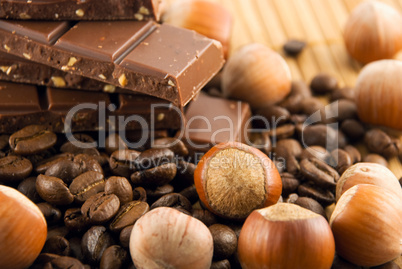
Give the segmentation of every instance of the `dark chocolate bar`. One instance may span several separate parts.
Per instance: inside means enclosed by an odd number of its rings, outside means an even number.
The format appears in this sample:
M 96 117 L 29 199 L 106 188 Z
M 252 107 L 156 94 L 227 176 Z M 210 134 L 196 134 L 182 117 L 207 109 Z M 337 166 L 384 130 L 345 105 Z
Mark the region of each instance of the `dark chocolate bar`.
M 185 106 L 219 70 L 224 63 L 221 44 L 216 41 L 200 35 L 193 31 L 179 28 L 168 25 L 160 25 L 153 22 L 120 21 L 106 22 L 95 22 L 81 21 L 73 26 L 66 22 L 10 21 L 0 20 L 0 50 L 33 61 L 51 66 L 60 70 L 94 79 L 109 84 L 153 96 L 170 101 L 177 106 Z
M 109 94 L 102 92 L 79 91 L 70 89 L 42 88 L 31 85 L 13 83 L 0 81 L 0 133 L 11 133 L 31 124 L 40 124 L 49 126 L 49 129 L 55 132 L 80 131 L 94 131 L 103 130 L 107 131 L 120 130 L 144 130 L 167 129 L 180 129 L 182 124 L 182 115 L 180 110 L 164 100 L 156 102 L 156 98 L 142 95 L 120 94 Z
M 0 0 L 0 17 L 8 19 L 23 19 L 46 20 L 136 20 L 140 21 L 145 20 L 159 20 L 163 6 L 163 0 Z
M 247 135 L 248 126 L 250 123 L 251 112 L 250 107 L 247 103 L 210 96 L 204 93 L 200 93 L 196 99 L 190 103 L 185 113 L 185 117 L 187 121 L 184 129 L 178 131 L 176 136 L 182 140 L 192 152 L 206 152 L 213 146 L 222 142 L 232 141 L 245 142 Z

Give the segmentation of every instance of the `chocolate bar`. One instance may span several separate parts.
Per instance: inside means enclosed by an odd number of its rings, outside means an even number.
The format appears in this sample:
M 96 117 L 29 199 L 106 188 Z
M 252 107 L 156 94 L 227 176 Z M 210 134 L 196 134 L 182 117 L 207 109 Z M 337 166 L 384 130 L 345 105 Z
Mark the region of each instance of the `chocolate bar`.
M 221 43 L 200 35 L 193 31 L 168 25 L 161 25 L 151 21 L 146 22 L 128 21 L 99 22 L 81 21 L 73 25 L 66 21 L 60 22 L 14 21 L 0 20 L 0 50 L 21 57 L 56 68 L 60 70 L 94 79 L 109 84 L 153 96 L 170 101 L 176 106 L 185 106 L 219 70 L 224 62 Z
M 11 133 L 31 124 L 40 124 L 48 126 L 50 130 L 56 132 L 79 131 L 96 131 L 103 130 L 107 131 L 124 130 L 180 129 L 182 124 L 182 115 L 180 110 L 164 100 L 156 102 L 156 98 L 142 95 L 122 94 L 110 94 L 102 92 L 78 91 L 69 89 L 43 88 L 37 86 L 0 81 L 0 133 Z
M 196 99 L 190 103 L 185 113 L 185 117 L 187 121 L 183 130 L 178 131 L 176 136 L 182 140 L 192 152 L 205 152 L 215 145 L 222 142 L 232 141 L 245 142 L 247 135 L 248 124 L 250 124 L 251 111 L 250 107 L 247 103 L 219 98 L 210 96 L 201 92 Z
M 163 6 L 163 0 L 50 0 L 0 0 L 0 17 L 8 19 L 23 19 L 46 20 L 136 20 L 140 21 L 145 20 L 159 20 Z

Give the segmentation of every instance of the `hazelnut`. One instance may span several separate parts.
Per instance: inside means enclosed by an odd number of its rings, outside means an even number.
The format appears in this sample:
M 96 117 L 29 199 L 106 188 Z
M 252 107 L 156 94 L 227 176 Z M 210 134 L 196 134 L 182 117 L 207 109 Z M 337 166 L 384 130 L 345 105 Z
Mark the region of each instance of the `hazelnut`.
M 166 207 L 159 207 L 150 211 L 137 220 L 133 228 L 130 239 L 130 251 L 132 259 L 136 268 L 179 268 L 207 269 L 211 266 L 213 251 L 213 241 L 212 236 L 208 228 L 200 221 L 175 209 Z
M 6 186 L 0 185 L 0 242 L 1 240 L 0 249 L 1 256 L 0 263 L 0 268 L 14 268 L 12 269 L 26 268 L 31 265 L 40 253 L 45 243 L 47 234 L 47 226 L 45 218 L 39 208 L 23 194 L 12 188 Z

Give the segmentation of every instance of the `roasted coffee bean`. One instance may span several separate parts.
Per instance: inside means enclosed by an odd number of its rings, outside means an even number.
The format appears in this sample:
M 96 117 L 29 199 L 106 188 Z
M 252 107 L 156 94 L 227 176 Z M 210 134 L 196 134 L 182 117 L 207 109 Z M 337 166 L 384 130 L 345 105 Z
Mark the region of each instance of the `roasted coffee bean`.
M 57 223 L 61 220 L 62 216 L 62 215 L 61 211 L 57 208 L 48 203 L 41 203 L 37 204 L 37 205 L 39 209 L 40 209 L 44 216 L 48 225 L 53 225 Z
M 190 202 L 192 204 L 196 203 L 198 200 L 199 199 L 197 191 L 194 184 L 191 186 L 186 188 L 181 191 L 180 194 L 187 198 Z
M 224 259 L 224 260 L 217 261 L 213 261 L 211 265 L 210 269 L 231 269 L 231 267 L 230 263 L 228 259 Z
M 25 179 L 18 185 L 17 189 L 23 194 L 29 198 L 32 202 L 37 203 L 41 201 L 42 200 L 37 191 L 36 190 L 36 177 L 29 177 Z
M 298 160 L 302 152 L 302 148 L 300 144 L 297 140 L 293 139 L 283 139 L 279 141 L 278 141 L 275 148 L 274 149 L 277 159 L 282 158 L 285 160 L 286 164 L 286 171 L 293 174 L 297 174 L 299 172 L 300 168 Z
M 75 156 L 73 161 L 79 164 L 80 165 L 80 169 L 82 172 L 93 171 L 101 173 L 103 173 L 103 171 L 102 167 L 98 161 L 93 157 L 87 154 L 79 154 Z
M 387 134 L 383 131 L 379 129 L 370 129 L 365 135 L 364 140 L 366 145 L 371 152 L 379 154 L 387 158 L 391 158 L 396 156 L 399 154 L 401 147 L 399 140 L 392 138 Z
M 270 129 L 271 126 L 277 126 L 282 124 L 286 122 L 290 119 L 290 112 L 285 108 L 278 105 L 271 105 L 273 106 L 269 106 L 262 108 L 258 109 L 255 113 L 254 117 L 255 117 L 253 124 L 255 124 L 255 126 L 259 128 Z
M 268 155 L 271 151 L 272 149 L 272 145 L 270 137 L 268 133 L 269 132 L 263 131 L 259 132 L 252 132 L 248 135 L 247 140 L 248 138 L 247 144 L 260 150 L 264 153 Z
M 121 230 L 119 237 L 120 245 L 126 248 L 130 247 L 129 246 L 131 233 L 134 225 L 130 225 Z
M 317 112 L 317 113 L 321 113 L 321 112 L 324 107 L 324 103 L 319 99 L 315 97 L 310 97 L 301 100 L 299 105 L 300 107 L 300 111 L 302 114 L 311 115 Z
M 288 40 L 283 46 L 283 48 L 286 54 L 287 54 L 290 56 L 296 56 L 300 53 L 301 53 L 305 46 L 307 45 L 305 41 L 298 40 L 292 39 L 293 40 Z
M 54 236 L 47 239 L 43 248 L 42 252 L 55 254 L 63 256 L 67 256 L 70 255 L 70 246 L 69 241 L 65 238 L 61 236 Z
M 23 157 L 10 155 L 0 159 L 0 181 L 7 183 L 16 183 L 21 181 L 25 178 L 29 176 L 33 168 L 32 163 L 27 159 Z
M 58 236 L 66 238 L 70 235 L 70 230 L 65 226 L 61 226 L 53 225 L 48 227 L 47 238 L 48 239 L 52 237 Z
M 192 205 L 190 201 L 185 197 L 182 195 L 178 193 L 171 193 L 163 196 L 153 203 L 150 208 L 151 210 L 158 207 L 170 207 L 178 209 L 182 209 L 186 211 L 191 213 L 192 211 Z
M 365 133 L 365 129 L 363 125 L 358 121 L 354 119 L 347 119 L 341 123 L 340 130 L 352 141 L 358 141 L 364 137 Z
M 345 99 L 349 100 L 354 101 L 354 89 L 346 86 L 347 87 L 344 87 L 338 88 L 331 93 L 330 97 L 330 101 L 335 101 L 341 99 Z
M 134 163 L 134 160 L 140 155 L 140 151 L 126 149 L 124 150 L 119 150 L 112 153 L 109 160 L 109 165 L 113 174 L 120 176 L 122 176 L 128 178 L 130 177 L 132 173 L 136 171 L 136 167 Z
M 337 171 L 330 166 L 324 162 L 316 158 L 311 158 L 307 159 L 303 159 L 300 163 L 300 171 L 303 176 L 307 179 L 312 181 L 318 186 L 324 188 L 328 188 L 334 190 L 336 186 L 336 183 L 340 177 Z
M 1 135 L 0 136 L 0 150 L 5 151 L 9 145 L 9 137 L 11 136 L 3 134 Z
M 70 204 L 74 201 L 74 197 L 70 190 L 65 183 L 61 179 L 54 177 L 44 175 L 40 174 L 42 175 L 38 175 L 36 182 L 36 189 L 41 198 L 47 202 L 54 205 L 66 205 Z
M 361 154 L 358 149 L 351 145 L 346 145 L 344 149 L 349 155 L 351 157 L 352 163 L 353 164 L 361 161 Z
M 289 173 L 281 173 L 282 185 L 282 196 L 284 197 L 288 197 L 288 195 L 296 191 L 298 187 L 300 184 L 300 182 L 293 174 Z
M 335 255 L 331 269 L 363 269 L 362 267 L 355 265 L 345 260 L 338 255 Z
M 220 260 L 229 258 L 237 249 L 237 237 L 234 231 L 229 227 L 225 225 L 219 224 L 214 224 L 208 227 L 212 235 L 214 248 L 213 249 L 213 255 L 214 259 Z
M 185 144 L 180 140 L 176 138 L 167 137 L 165 138 L 160 138 L 153 141 L 152 148 L 157 149 L 165 148 L 169 149 L 174 152 L 175 155 L 183 156 L 183 157 L 187 156 L 189 152 Z
M 298 81 L 292 81 L 291 91 L 289 95 L 279 104 L 280 106 L 285 108 L 286 109 L 292 114 L 298 113 L 301 112 L 301 108 L 300 103 L 303 99 L 311 97 L 311 91 L 310 89 L 305 82 L 301 80 L 296 80 Z
M 296 129 L 294 124 L 284 124 L 268 131 L 268 135 L 271 137 L 273 141 L 290 138 L 291 137 L 294 135 Z
M 83 173 L 82 169 L 79 163 L 73 161 L 71 160 L 66 159 L 62 160 L 59 160 L 59 161 L 55 163 L 46 170 L 45 175 L 57 177 L 63 180 L 65 183 L 70 184 L 74 178 L 78 177 L 81 173 Z
M 147 191 L 142 187 L 135 187 L 133 191 L 133 199 L 131 200 L 144 201 L 142 202 L 147 202 Z
M 81 245 L 83 254 L 85 258 L 89 263 L 94 264 L 99 264 L 99 263 L 104 252 L 107 248 L 115 243 L 113 237 L 108 233 L 106 228 L 102 226 L 93 226 L 83 235 Z
M 350 156 L 345 150 L 340 149 L 336 149 L 331 152 L 331 160 L 332 160 L 331 164 L 336 170 L 339 174 L 340 175 L 342 175 L 344 171 L 350 167 L 353 163 L 353 162 Z
M 70 247 L 70 253 L 71 257 L 73 257 L 81 261 L 85 260 L 84 259 L 84 256 L 82 252 L 81 241 L 83 240 L 79 237 L 77 236 L 69 239 Z
M 329 163 L 330 158 L 331 156 L 330 154 L 324 147 L 320 146 L 311 146 L 304 148 L 300 156 L 301 161 L 303 159 L 313 158 L 313 157 L 323 161 L 327 163 Z
M 206 226 L 210 226 L 218 222 L 218 221 L 215 215 L 210 212 L 209 210 L 201 209 L 193 209 L 192 216 L 197 219 L 204 223 Z
M 118 245 L 114 245 L 109 247 L 104 251 L 100 263 L 100 269 L 118 269 L 123 268 L 128 259 L 128 255 L 127 251 L 120 246 Z
M 86 269 L 86 268 L 80 261 L 76 259 L 71 257 L 62 256 L 57 258 L 56 258 L 51 262 L 52 268 L 57 269 Z
M 58 163 L 63 160 L 70 160 L 72 161 L 74 156 L 70 153 L 62 153 L 50 157 L 50 158 L 45 159 L 37 164 L 35 168 L 35 172 L 39 174 L 45 174 L 45 173 L 49 167 L 53 166 L 53 165 Z
M 114 134 L 110 134 L 106 139 L 105 144 L 105 151 L 110 155 L 114 152 L 119 150 L 123 150 L 128 149 L 128 147 L 126 141 L 123 140 L 119 134 L 113 133 Z
M 73 231 L 79 232 L 82 231 L 88 227 L 90 222 L 88 216 L 82 214 L 81 212 L 81 208 L 70 208 L 65 211 L 64 218 L 64 225 Z
M 133 200 L 133 190 L 131 185 L 128 180 L 124 177 L 112 176 L 106 180 L 105 187 L 105 193 L 108 194 L 115 194 L 118 198 L 120 201 L 121 205 L 129 202 Z M 146 193 L 144 189 L 145 196 L 147 194 Z
M 105 182 L 103 174 L 98 172 L 93 171 L 89 171 L 80 175 L 73 180 L 69 188 L 72 195 L 73 195 L 76 202 L 83 203 L 91 196 L 104 191 Z
M 57 138 L 56 134 L 48 130 L 46 126 L 40 125 L 29 125 L 14 133 L 10 136 L 9 140 L 10 146 L 16 154 L 25 155 L 30 155 L 38 153 L 52 147 L 56 144 Z
M 353 119 L 357 118 L 357 106 L 354 101 L 345 99 L 340 99 L 336 102 L 338 102 L 338 107 L 337 111 L 338 113 L 337 118 L 336 116 L 337 121 L 341 122 L 348 119 Z
M 73 137 L 67 137 L 69 141 L 65 142 L 60 148 L 61 153 L 62 152 L 68 152 L 73 154 L 76 155 L 83 153 L 91 155 L 97 152 L 96 147 L 96 143 L 94 139 L 90 136 L 86 134 L 80 133 L 81 134 L 76 134 L 75 133 Z
M 174 187 L 177 190 L 181 190 L 194 184 L 194 172 L 197 166 L 193 163 L 182 160 L 179 160 L 176 165 L 177 170 L 176 172 L 176 176 L 175 178 L 171 183 Z
M 330 127 L 326 125 L 320 124 L 315 125 L 311 125 L 300 128 L 298 131 L 300 139 L 302 145 L 311 146 L 316 145 L 321 146 L 325 148 L 329 151 L 331 151 L 337 148 L 343 148 L 346 146 L 346 142 L 345 137 L 343 133 Z
M 385 263 L 385 264 L 373 267 L 370 268 L 372 269 L 400 269 L 400 266 L 396 263 L 393 261 L 392 261 Z
M 136 221 L 138 219 L 143 215 L 149 211 L 149 206 L 146 202 L 138 201 L 133 201 L 123 205 L 117 213 L 115 217 L 112 221 L 109 226 L 110 230 L 114 232 L 119 232 L 124 228 L 128 226 L 133 225 Z
M 114 194 L 106 194 L 105 192 L 101 192 L 88 198 L 81 207 L 81 211 L 82 215 L 87 216 L 92 224 L 100 224 L 104 223 L 108 221 L 115 216 L 120 207 L 120 202 L 118 197 Z
M 363 158 L 363 162 L 367 162 L 376 163 L 380 164 L 386 167 L 388 167 L 388 161 L 383 157 L 381 155 L 372 153 L 367 155 Z
M 293 123 L 295 125 L 301 124 L 305 123 L 308 117 L 307 115 L 302 115 L 304 114 L 299 115 L 297 114 L 293 114 L 290 119 L 291 123 Z
M 335 202 L 335 197 L 333 193 L 330 190 L 326 189 L 322 189 L 316 186 L 310 182 L 309 182 L 299 185 L 298 189 L 298 193 L 300 197 L 308 197 L 312 198 L 318 202 L 324 207 L 325 207 Z
M 174 192 L 174 188 L 173 186 L 169 184 L 164 184 L 166 185 L 158 186 L 155 188 L 147 188 L 146 190 L 147 198 L 147 202 L 152 203 L 161 197 L 167 194 L 172 193 Z
M 311 89 L 314 93 L 319 94 L 324 94 L 329 93 L 335 91 L 338 87 L 338 80 L 333 76 L 326 73 L 320 73 L 316 75 L 315 75 L 311 81 L 310 86 Z
M 308 209 L 322 216 L 327 219 L 327 216 L 323 207 L 315 200 L 309 197 L 300 197 L 293 203 L 295 204 L 307 209 Z
M 133 173 L 130 177 L 132 182 L 137 185 L 148 186 L 160 186 L 169 183 L 176 176 L 177 168 L 175 163 L 165 163 L 155 167 L 145 170 L 137 171 Z
M 172 163 L 174 159 L 174 152 L 169 149 L 165 148 L 161 148 L 159 149 L 149 149 L 144 151 L 136 158 L 135 163 L 138 171 L 139 170 L 148 170 L 155 167 L 159 167 L 160 166 L 168 163 Z

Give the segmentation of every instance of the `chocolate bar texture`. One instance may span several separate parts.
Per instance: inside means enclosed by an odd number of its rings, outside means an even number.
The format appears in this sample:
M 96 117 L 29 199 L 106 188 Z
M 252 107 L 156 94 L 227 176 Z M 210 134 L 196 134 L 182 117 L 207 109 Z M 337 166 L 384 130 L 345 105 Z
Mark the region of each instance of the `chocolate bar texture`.
M 163 6 L 163 0 L 0 0 L 0 18 L 13 19 L 55 20 L 136 20 L 140 21 L 145 20 L 154 20 L 159 21 Z
M 79 91 L 69 89 L 43 88 L 31 85 L 22 84 L 0 81 L 0 133 L 12 133 L 28 125 L 35 124 L 47 125 L 53 132 L 84 131 L 99 131 L 136 130 L 179 129 L 182 125 L 182 115 L 180 110 L 164 100 L 142 95 L 124 94 L 110 94 L 102 92 Z
M 224 62 L 221 44 L 215 40 L 209 39 L 193 31 L 153 22 L 123 21 L 103 22 L 81 21 L 73 25 L 68 22 L 14 21 L 0 20 L 0 50 L 29 60 L 47 65 L 63 71 L 97 80 L 108 84 L 153 96 L 170 101 L 176 106 L 185 106 L 221 68 Z

